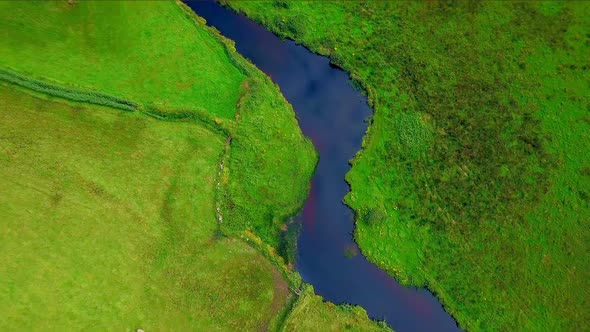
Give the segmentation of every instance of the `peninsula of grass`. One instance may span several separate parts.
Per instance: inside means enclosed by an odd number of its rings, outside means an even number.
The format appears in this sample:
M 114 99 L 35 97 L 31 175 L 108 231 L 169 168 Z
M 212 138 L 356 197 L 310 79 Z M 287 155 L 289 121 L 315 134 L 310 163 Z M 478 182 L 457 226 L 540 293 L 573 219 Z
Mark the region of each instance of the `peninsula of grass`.
M 342 305 L 337 306 L 331 303 L 325 303 L 320 296 L 315 294 L 313 288 L 309 285 L 305 285 L 288 316 L 284 320 L 282 331 L 353 331 L 357 332 L 382 331 L 391 331 L 384 321 L 377 324 L 367 324 L 367 315 L 364 309 L 358 306 Z
M 300 279 L 276 254 L 281 224 L 303 204 L 316 159 L 312 146 L 299 130 L 293 111 L 272 82 L 235 52 L 234 47 L 179 2 L 113 2 L 67 1 L 35 2 L 7 1 L 0 3 L 0 259 L 0 330 L 136 330 L 291 330 L 291 311 L 300 306 Z M 297 321 L 322 330 L 350 326 L 361 330 L 378 327 L 360 307 L 350 311 L 316 300 L 317 316 L 298 316 Z M 334 317 L 340 322 L 324 327 L 322 317 Z
M 362 150 L 347 177 L 353 189 L 345 200 L 357 213 L 356 238 L 365 256 L 406 284 L 430 287 L 466 330 L 580 331 L 588 326 L 590 293 L 590 89 L 590 6 L 588 2 L 432 1 L 315 2 L 279 1 L 228 1 L 227 5 L 244 13 L 278 33 L 330 57 L 333 63 L 345 69 L 367 93 L 374 113 Z

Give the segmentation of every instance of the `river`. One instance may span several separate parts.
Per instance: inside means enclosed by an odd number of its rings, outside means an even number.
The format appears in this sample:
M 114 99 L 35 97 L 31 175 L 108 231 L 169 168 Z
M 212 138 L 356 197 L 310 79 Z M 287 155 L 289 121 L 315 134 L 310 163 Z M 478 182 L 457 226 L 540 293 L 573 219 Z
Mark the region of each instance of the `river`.
M 312 285 L 317 293 L 333 303 L 347 303 L 359 305 L 366 309 L 371 318 L 384 320 L 397 331 L 459 331 L 456 322 L 443 308 L 436 298 L 428 290 L 401 286 L 397 281 L 371 263 L 362 255 L 345 255 L 359 251 L 353 239 L 353 212 L 341 201 L 350 189 L 344 178 L 350 167 L 349 162 L 361 148 L 362 138 L 366 131 L 371 112 L 365 96 L 355 89 L 346 73 L 330 65 L 329 60 L 312 52 L 290 40 L 283 40 L 243 15 L 234 12 L 212 1 L 188 1 L 188 5 L 200 16 L 207 20 L 207 24 L 216 28 L 226 37 L 235 41 L 237 51 L 247 58 L 270 77 L 280 88 L 282 93 L 293 106 L 303 133 L 311 139 L 320 155 L 320 160 L 312 181 L 310 193 L 303 209 L 295 219 L 303 224 L 297 245 L 296 268 L 304 281 Z

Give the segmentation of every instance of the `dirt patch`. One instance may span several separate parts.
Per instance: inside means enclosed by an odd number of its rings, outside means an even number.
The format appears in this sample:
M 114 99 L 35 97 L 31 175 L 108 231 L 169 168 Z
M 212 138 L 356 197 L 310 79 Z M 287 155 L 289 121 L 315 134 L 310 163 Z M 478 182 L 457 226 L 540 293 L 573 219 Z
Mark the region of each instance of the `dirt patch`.
M 268 320 L 260 326 L 259 331 L 268 331 L 268 326 L 273 317 L 279 313 L 283 308 L 287 302 L 291 295 L 288 283 L 284 279 L 280 272 L 275 268 L 273 268 L 273 289 L 274 287 L 273 297 L 271 305 L 271 315 Z
M 271 306 L 273 313 L 275 313 L 282 309 L 283 305 L 285 304 L 286 300 L 290 293 L 288 283 L 284 279 L 280 272 L 275 268 L 273 272 L 274 294 L 273 299 Z
M 187 91 L 193 88 L 193 83 L 191 82 L 177 82 L 175 85 L 176 89 L 180 90 L 184 90 Z

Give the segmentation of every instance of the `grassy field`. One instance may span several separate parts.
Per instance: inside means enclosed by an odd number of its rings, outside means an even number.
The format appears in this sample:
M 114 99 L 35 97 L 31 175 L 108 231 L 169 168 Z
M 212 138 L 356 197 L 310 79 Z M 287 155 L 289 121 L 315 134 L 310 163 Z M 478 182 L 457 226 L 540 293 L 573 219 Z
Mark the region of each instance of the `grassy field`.
M 391 331 L 385 323 L 374 324 L 368 320 L 366 311 L 360 307 L 342 305 L 336 306 L 330 303 L 324 303 L 321 297 L 315 294 L 311 286 L 306 286 L 301 294 L 293 305 L 293 308 L 290 313 L 286 318 L 281 331 L 352 331 Z
M 286 266 L 276 250 L 281 243 L 281 224 L 303 204 L 316 158 L 311 144 L 301 133 L 292 110 L 272 81 L 236 53 L 232 45 L 177 2 L 30 2 L 0 2 L 0 260 L 0 315 L 0 330 L 66 330 L 83 328 L 93 330 L 276 330 L 294 322 L 322 328 L 329 316 L 357 329 L 378 326 L 355 308 L 348 311 L 315 298 L 314 307 L 319 316 L 292 316 L 293 303 L 302 303 L 290 289 L 300 288 L 300 277 Z M 339 329 L 338 322 L 330 322 L 332 329 Z
M 361 152 L 347 177 L 353 189 L 345 201 L 357 211 L 356 237 L 365 255 L 404 282 L 431 287 L 464 328 L 474 330 L 580 330 L 587 326 L 590 281 L 590 170 L 590 113 L 589 29 L 590 7 L 587 2 L 468 2 L 450 1 L 408 2 L 308 2 L 282 1 L 229 1 L 230 6 L 245 13 L 281 34 L 294 39 L 319 53 L 329 55 L 334 63 L 344 68 L 366 90 L 375 113 Z
M 274 266 L 251 247 L 240 241 L 218 236 L 214 207 L 216 177 L 224 143 L 223 138 L 191 123 L 168 123 L 110 109 L 66 104 L 42 99 L 2 86 L 0 90 L 0 127 L 1 137 L 0 170 L 0 218 L 3 224 L 0 233 L 0 255 L 3 263 L 0 269 L 0 311 L 3 317 L 0 327 L 4 330 L 33 329 L 63 330 L 78 327 L 95 330 L 102 329 L 194 329 L 195 325 L 209 329 L 255 329 L 275 315 L 274 296 L 285 301 L 284 281 L 275 277 Z
M 72 5 L 65 1 L 33 1 L 19 2 L 1 1 L 0 6 L 0 65 L 31 77 L 42 79 L 49 78 L 62 85 L 98 91 L 125 99 L 138 101 L 158 108 L 195 110 L 202 109 L 219 118 L 233 118 L 241 84 L 245 77 L 231 62 L 223 45 L 211 37 L 211 33 L 204 29 L 196 29 L 193 20 L 179 7 L 168 1 L 160 1 L 147 5 L 140 1 L 103 2 L 99 1 L 77 1 Z

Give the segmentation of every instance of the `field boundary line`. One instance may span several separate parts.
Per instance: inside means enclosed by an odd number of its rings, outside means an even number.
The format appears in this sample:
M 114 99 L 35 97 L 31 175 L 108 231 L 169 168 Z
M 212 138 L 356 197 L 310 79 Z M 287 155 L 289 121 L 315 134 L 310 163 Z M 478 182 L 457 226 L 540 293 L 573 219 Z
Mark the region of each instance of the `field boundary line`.
M 0 81 L 31 91 L 47 96 L 62 99 L 73 102 L 108 107 L 127 112 L 137 112 L 145 115 L 160 121 L 173 122 L 185 122 L 189 121 L 198 123 L 207 129 L 218 134 L 225 136 L 229 135 L 229 128 L 222 120 L 212 117 L 203 109 L 179 110 L 160 108 L 156 106 L 145 105 L 97 91 L 64 86 L 59 85 L 59 82 L 51 82 L 51 79 L 39 79 L 24 75 L 8 68 L 0 66 Z

